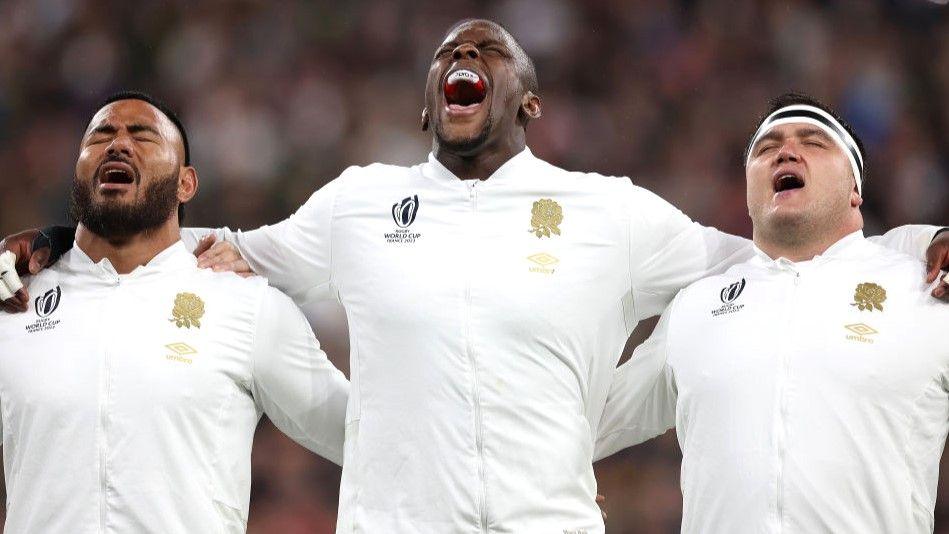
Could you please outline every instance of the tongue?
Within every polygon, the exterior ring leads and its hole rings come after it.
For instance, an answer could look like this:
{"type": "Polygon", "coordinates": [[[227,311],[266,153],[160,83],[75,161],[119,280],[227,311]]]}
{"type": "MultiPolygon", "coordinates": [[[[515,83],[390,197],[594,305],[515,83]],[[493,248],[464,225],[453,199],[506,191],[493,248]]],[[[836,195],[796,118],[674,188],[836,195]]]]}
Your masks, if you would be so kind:
{"type": "Polygon", "coordinates": [[[486,93],[486,88],[483,80],[475,76],[473,80],[466,78],[451,78],[444,84],[444,91],[447,103],[466,106],[478,103],[484,100],[486,93]]]}

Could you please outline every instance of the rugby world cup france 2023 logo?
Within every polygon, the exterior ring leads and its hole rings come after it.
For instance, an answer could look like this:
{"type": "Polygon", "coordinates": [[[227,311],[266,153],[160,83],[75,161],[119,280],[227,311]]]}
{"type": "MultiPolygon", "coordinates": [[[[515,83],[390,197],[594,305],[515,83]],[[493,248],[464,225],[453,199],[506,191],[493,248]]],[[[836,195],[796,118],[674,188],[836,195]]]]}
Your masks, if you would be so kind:
{"type": "Polygon", "coordinates": [[[393,232],[383,234],[388,243],[414,243],[417,239],[421,237],[421,233],[411,232],[408,228],[415,222],[419,208],[419,202],[418,195],[413,195],[393,204],[391,211],[392,217],[397,227],[399,227],[393,232]]]}
{"type": "Polygon", "coordinates": [[[55,312],[59,305],[62,293],[61,289],[58,285],[57,287],[48,291],[41,296],[37,297],[34,302],[35,310],[36,314],[41,318],[47,318],[55,312]]]}
{"type": "Polygon", "coordinates": [[[713,317],[717,317],[738,312],[744,307],[744,304],[737,304],[736,302],[741,295],[746,285],[746,281],[743,277],[742,279],[727,286],[721,289],[720,294],[720,299],[723,305],[719,308],[713,309],[711,313],[713,317]]]}
{"type": "Polygon", "coordinates": [[[61,286],[57,286],[34,299],[34,309],[38,319],[34,322],[27,325],[25,330],[29,333],[33,333],[46,331],[54,329],[61,321],[52,317],[54,313],[58,308],[60,304],[62,296],[61,286]]]}

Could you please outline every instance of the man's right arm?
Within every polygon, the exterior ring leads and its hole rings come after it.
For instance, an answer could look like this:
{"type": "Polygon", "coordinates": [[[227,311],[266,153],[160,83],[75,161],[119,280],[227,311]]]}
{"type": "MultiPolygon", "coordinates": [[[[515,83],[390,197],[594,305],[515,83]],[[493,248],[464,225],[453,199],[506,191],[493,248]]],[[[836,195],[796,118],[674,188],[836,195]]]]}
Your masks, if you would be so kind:
{"type": "Polygon", "coordinates": [[[232,231],[226,228],[217,230],[183,229],[182,236],[186,243],[193,244],[210,232],[226,244],[219,243],[199,256],[199,266],[227,270],[242,270],[234,267],[234,260],[242,258],[253,272],[268,279],[271,285],[287,294],[299,305],[316,300],[335,298],[335,290],[333,286],[332,249],[333,216],[337,193],[341,183],[342,176],[314,193],[307,202],[290,217],[273,225],[269,225],[250,231],[232,231]],[[239,258],[228,245],[236,247],[239,258]]]}
{"type": "Polygon", "coordinates": [[[284,434],[308,449],[340,465],[343,460],[346,416],[349,391],[349,384],[342,372],[336,369],[327,357],[302,313],[287,297],[271,288],[267,288],[258,313],[255,341],[252,353],[252,371],[251,392],[258,406],[284,434]]]}

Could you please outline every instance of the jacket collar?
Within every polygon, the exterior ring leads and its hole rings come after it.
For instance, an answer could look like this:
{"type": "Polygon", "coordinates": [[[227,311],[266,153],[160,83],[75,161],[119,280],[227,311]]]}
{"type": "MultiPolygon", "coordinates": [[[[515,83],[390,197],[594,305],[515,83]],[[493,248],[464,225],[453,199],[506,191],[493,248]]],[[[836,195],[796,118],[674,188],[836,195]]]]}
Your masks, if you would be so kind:
{"type": "Polygon", "coordinates": [[[790,269],[796,271],[825,264],[829,261],[837,259],[853,259],[872,252],[868,250],[869,242],[865,239],[862,229],[845,236],[826,249],[822,254],[817,255],[809,260],[794,262],[783,257],[772,258],[758,247],[754,246],[755,256],[752,262],[763,267],[785,269],[790,269]]]}
{"type": "MultiPolygon", "coordinates": [[[[512,157],[498,168],[488,179],[484,180],[483,185],[501,185],[513,177],[521,174],[532,166],[541,161],[532,154],[529,148],[525,149],[512,157]]],[[[448,169],[430,153],[427,162],[422,165],[422,174],[428,178],[458,186],[464,186],[466,181],[459,178],[448,169]]]]}
{"type": "Polygon", "coordinates": [[[92,260],[75,241],[73,248],[63,256],[61,261],[68,271],[83,274],[90,274],[97,278],[118,279],[141,279],[177,270],[196,267],[197,261],[193,254],[189,251],[180,239],[159,253],[146,264],[138,267],[130,273],[123,275],[118,274],[111,262],[107,257],[97,263],[92,260]]]}

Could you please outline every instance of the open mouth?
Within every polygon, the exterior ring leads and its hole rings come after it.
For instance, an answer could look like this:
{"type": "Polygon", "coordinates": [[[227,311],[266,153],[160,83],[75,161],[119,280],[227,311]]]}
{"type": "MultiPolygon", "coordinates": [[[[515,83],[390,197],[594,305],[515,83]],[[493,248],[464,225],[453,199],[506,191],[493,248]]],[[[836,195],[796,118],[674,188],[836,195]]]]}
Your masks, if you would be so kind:
{"type": "Polygon", "coordinates": [[[135,172],[133,167],[127,163],[119,161],[111,161],[101,165],[99,173],[99,181],[100,185],[129,185],[135,183],[135,172]]]}
{"type": "Polygon", "coordinates": [[[443,88],[446,104],[450,110],[462,110],[475,107],[485,100],[487,93],[487,88],[481,76],[471,70],[461,69],[451,73],[446,79],[443,88]]]}
{"type": "Polygon", "coordinates": [[[774,181],[774,192],[779,193],[804,188],[805,184],[804,179],[798,174],[791,172],[783,172],[775,176],[774,181]]]}

